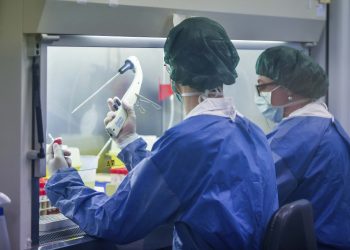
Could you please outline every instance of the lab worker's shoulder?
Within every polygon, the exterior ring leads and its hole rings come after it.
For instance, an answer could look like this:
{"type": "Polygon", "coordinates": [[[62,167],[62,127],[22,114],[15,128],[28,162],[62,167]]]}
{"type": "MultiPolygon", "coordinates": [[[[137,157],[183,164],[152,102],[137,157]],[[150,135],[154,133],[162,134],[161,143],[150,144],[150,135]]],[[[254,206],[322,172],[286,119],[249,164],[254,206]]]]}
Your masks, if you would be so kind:
{"type": "Polygon", "coordinates": [[[308,157],[318,151],[324,139],[326,131],[328,131],[331,125],[332,121],[331,119],[318,117],[304,116],[299,116],[288,119],[282,121],[273,132],[267,135],[268,141],[273,152],[283,158],[288,159],[291,161],[300,162],[307,161],[308,157]]]}
{"type": "MultiPolygon", "coordinates": [[[[163,135],[159,138],[155,144],[154,143],[153,151],[158,151],[165,148],[175,147],[182,142],[186,135],[186,130],[184,127],[183,122],[182,122],[165,131],[163,135]]],[[[190,136],[187,140],[191,140],[190,136]]]]}
{"type": "Polygon", "coordinates": [[[327,129],[331,126],[332,120],[328,118],[317,117],[307,116],[298,116],[290,118],[284,120],[269,134],[267,136],[269,140],[273,140],[277,141],[282,140],[291,140],[300,142],[304,141],[306,142],[310,140],[322,137],[327,129]]]}
{"type": "Polygon", "coordinates": [[[241,129],[242,129],[256,136],[258,135],[265,138],[265,135],[261,128],[247,118],[242,115],[243,114],[238,113],[237,114],[234,120],[235,125],[241,129]]]}
{"type": "Polygon", "coordinates": [[[166,131],[163,136],[161,136],[154,146],[153,149],[154,153],[161,153],[165,155],[169,154],[170,151],[173,155],[175,150],[177,156],[183,156],[188,154],[194,149],[197,151],[205,150],[204,149],[208,141],[216,140],[212,137],[218,132],[218,121],[222,117],[216,118],[213,116],[207,115],[209,116],[200,116],[192,117],[183,121],[171,128],[166,131]]]}
{"type": "Polygon", "coordinates": [[[184,128],[184,124],[180,123],[180,124],[166,131],[163,136],[161,136],[152,149],[151,160],[158,170],[164,177],[168,181],[166,182],[171,182],[172,176],[174,175],[174,171],[178,173],[182,171],[188,171],[189,164],[192,166],[196,159],[203,155],[204,150],[203,143],[199,138],[198,134],[191,134],[191,131],[189,131],[184,128]]]}
{"type": "Polygon", "coordinates": [[[334,122],[325,132],[321,139],[314,157],[316,158],[315,162],[321,166],[324,166],[324,168],[318,168],[321,170],[328,173],[327,175],[327,179],[336,179],[340,180],[347,176],[349,172],[350,166],[350,142],[349,137],[340,132],[334,122]]]}
{"type": "Polygon", "coordinates": [[[321,142],[321,146],[324,148],[328,148],[328,150],[332,155],[336,155],[337,153],[346,152],[349,156],[350,154],[350,139],[348,135],[338,122],[333,122],[325,132],[321,142]]]}

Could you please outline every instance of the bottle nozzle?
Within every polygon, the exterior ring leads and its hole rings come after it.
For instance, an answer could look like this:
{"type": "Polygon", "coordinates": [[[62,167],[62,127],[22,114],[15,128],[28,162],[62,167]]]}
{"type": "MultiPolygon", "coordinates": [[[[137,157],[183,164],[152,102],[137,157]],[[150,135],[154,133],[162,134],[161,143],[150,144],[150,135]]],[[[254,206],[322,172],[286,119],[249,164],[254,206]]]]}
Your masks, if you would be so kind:
{"type": "Polygon", "coordinates": [[[126,60],[125,63],[118,71],[119,72],[122,74],[126,72],[126,71],[130,69],[134,69],[134,65],[130,60],[126,60]]]}

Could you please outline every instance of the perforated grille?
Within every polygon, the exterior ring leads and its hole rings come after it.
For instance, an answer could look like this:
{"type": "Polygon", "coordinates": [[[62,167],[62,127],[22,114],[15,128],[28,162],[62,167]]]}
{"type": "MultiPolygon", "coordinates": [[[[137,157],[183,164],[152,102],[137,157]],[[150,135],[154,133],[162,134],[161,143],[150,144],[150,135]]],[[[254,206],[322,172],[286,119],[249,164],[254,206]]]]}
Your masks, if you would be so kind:
{"type": "Polygon", "coordinates": [[[77,226],[72,226],[74,227],[71,227],[60,230],[48,232],[40,232],[39,235],[39,244],[42,246],[48,243],[53,243],[51,242],[66,240],[71,239],[78,238],[86,234],[77,226]]]}

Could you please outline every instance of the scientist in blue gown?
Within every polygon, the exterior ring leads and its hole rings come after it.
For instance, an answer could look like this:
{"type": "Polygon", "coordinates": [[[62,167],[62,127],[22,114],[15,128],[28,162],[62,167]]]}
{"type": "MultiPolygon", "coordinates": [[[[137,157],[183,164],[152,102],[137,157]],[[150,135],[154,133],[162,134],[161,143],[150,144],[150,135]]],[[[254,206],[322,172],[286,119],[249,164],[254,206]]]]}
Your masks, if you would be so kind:
{"type": "Polygon", "coordinates": [[[328,79],[323,69],[307,55],[295,49],[281,46],[267,49],[259,57],[256,64],[256,72],[258,76],[258,82],[257,89],[260,96],[256,99],[258,107],[265,116],[279,125],[267,136],[272,151],[276,169],[279,200],[280,206],[299,199],[306,199],[312,202],[314,213],[315,229],[320,249],[350,249],[350,138],[339,123],[328,110],[326,105],[320,98],[326,94],[328,87],[328,79]]]}
{"type": "MultiPolygon", "coordinates": [[[[89,234],[123,244],[143,238],[158,226],[169,223],[174,224],[173,249],[190,249],[187,236],[178,225],[185,225],[199,249],[260,249],[263,235],[270,218],[278,206],[278,201],[274,167],[270,149],[265,136],[261,130],[235,110],[232,99],[223,97],[223,84],[233,84],[237,76],[235,69],[239,60],[237,52],[222,26],[210,19],[197,17],[187,19],[172,29],[167,38],[164,49],[167,68],[169,70],[174,92],[183,103],[186,116],[182,122],[165,132],[154,145],[151,152],[146,151],[146,144],[135,132],[135,114],[132,108],[124,103],[123,108],[128,112],[128,118],[117,138],[113,138],[122,149],[118,157],[123,160],[130,172],[111,198],[106,195],[84,186],[79,174],[73,169],[68,167],[64,159],[64,154],[59,145],[53,143],[53,148],[49,149],[48,162],[49,168],[56,173],[48,180],[46,187],[47,194],[54,206],[58,207],[63,214],[74,221],[89,234]]],[[[105,124],[111,121],[115,115],[109,111],[105,120],[105,124]]],[[[109,99],[111,111],[116,100],[109,99]]]]}

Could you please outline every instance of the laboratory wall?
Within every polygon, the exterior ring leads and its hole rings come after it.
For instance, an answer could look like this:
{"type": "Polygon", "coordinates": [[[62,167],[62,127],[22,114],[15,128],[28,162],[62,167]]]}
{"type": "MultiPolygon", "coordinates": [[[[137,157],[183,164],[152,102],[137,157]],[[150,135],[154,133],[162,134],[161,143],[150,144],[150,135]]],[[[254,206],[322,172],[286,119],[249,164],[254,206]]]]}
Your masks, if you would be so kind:
{"type": "Polygon", "coordinates": [[[350,38],[350,30],[349,26],[350,20],[350,1],[346,0],[335,0],[330,6],[329,33],[329,78],[330,82],[329,91],[329,103],[330,111],[334,114],[335,118],[339,120],[349,134],[350,134],[350,115],[349,106],[350,86],[349,82],[350,76],[350,72],[349,68],[350,62],[350,48],[349,44],[350,38]]]}
{"type": "Polygon", "coordinates": [[[0,108],[1,119],[0,142],[2,143],[0,153],[0,191],[8,195],[12,201],[10,205],[5,207],[5,211],[12,249],[25,249],[31,246],[30,224],[31,202],[32,198],[30,193],[31,189],[31,168],[30,162],[26,158],[26,153],[31,147],[31,89],[30,79],[28,78],[29,62],[27,58],[26,41],[23,35],[23,5],[22,1],[14,0],[0,0],[0,84],[1,88],[0,95],[0,99],[1,103],[0,108]]]}

